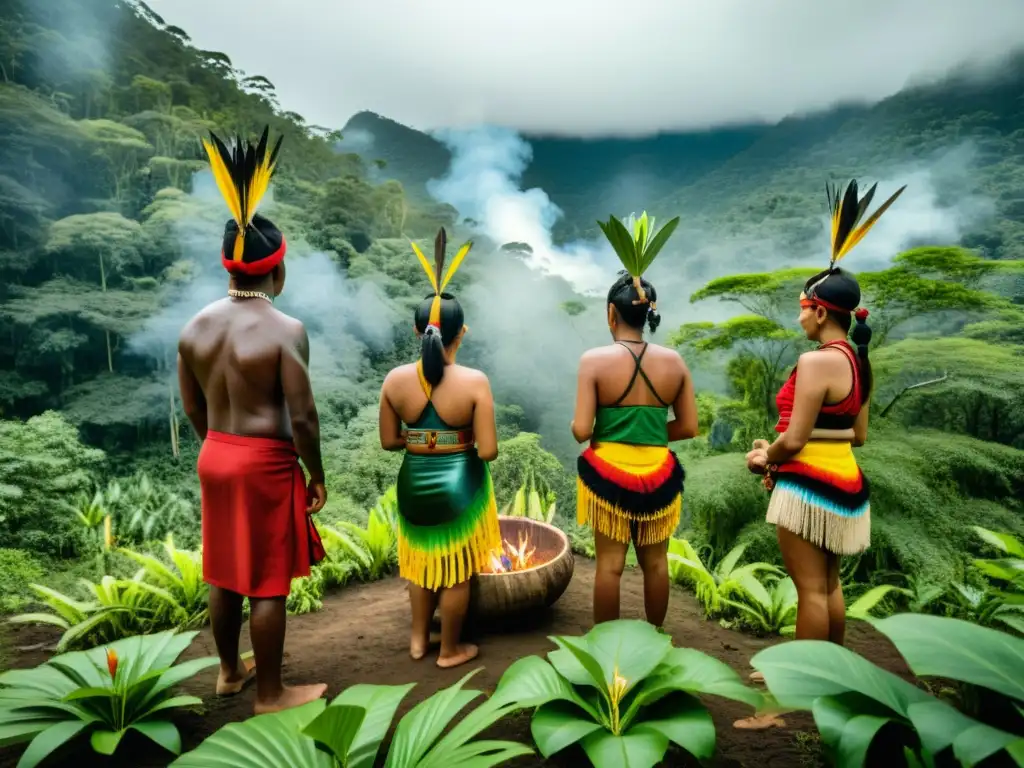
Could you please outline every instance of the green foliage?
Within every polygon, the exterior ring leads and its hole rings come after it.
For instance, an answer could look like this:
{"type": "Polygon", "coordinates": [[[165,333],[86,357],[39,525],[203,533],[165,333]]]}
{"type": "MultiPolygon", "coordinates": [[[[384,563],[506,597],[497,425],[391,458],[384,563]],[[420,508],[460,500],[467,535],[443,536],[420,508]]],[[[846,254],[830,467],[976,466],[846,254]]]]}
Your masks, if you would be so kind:
{"type": "Polygon", "coordinates": [[[644,621],[619,620],[600,624],[582,637],[551,637],[560,649],[549,653],[547,662],[536,655],[520,659],[506,670],[491,700],[502,702],[517,701],[522,706],[537,707],[531,722],[531,732],[543,757],[548,757],[578,743],[595,768],[616,768],[620,766],[652,766],[661,761],[671,741],[702,761],[712,757],[715,747],[715,725],[698,695],[716,695],[758,707],[762,695],[744,686],[734,671],[720,661],[691,649],[673,648],[671,638],[644,621]]]}
{"type": "Polygon", "coordinates": [[[747,545],[741,544],[733,548],[713,566],[704,562],[688,540],[673,538],[670,542],[668,555],[671,579],[692,588],[707,618],[719,616],[730,597],[750,595],[757,604],[771,604],[771,598],[758,578],[758,573],[771,573],[781,577],[783,572],[772,564],[761,562],[739,565],[747,545]]]}
{"type": "MultiPolygon", "coordinates": [[[[329,704],[320,700],[280,713],[258,716],[245,722],[229,724],[205,740],[199,747],[173,761],[171,768],[261,768],[283,761],[291,768],[330,768],[338,764],[350,768],[372,768],[397,709],[414,684],[397,686],[360,684],[347,689],[329,704]]],[[[480,734],[501,719],[523,706],[515,700],[499,702],[494,696],[473,709],[443,736],[449,725],[481,692],[462,688],[479,669],[416,705],[399,720],[386,754],[385,768],[438,768],[442,766],[491,768],[532,752],[530,748],[515,742],[477,739],[480,734]]]]}
{"type": "Polygon", "coordinates": [[[176,726],[167,717],[173,710],[201,705],[201,698],[174,694],[174,688],[197,673],[219,663],[214,656],[174,664],[198,633],[166,633],[126,638],[106,647],[60,655],[33,669],[8,671],[0,675],[0,717],[5,727],[3,744],[29,743],[18,764],[22,768],[33,768],[70,742],[89,735],[92,750],[102,755],[113,755],[127,731],[134,730],[173,754],[181,753],[181,738],[176,726]]]}
{"type": "Polygon", "coordinates": [[[0,534],[6,544],[13,547],[48,554],[68,553],[76,548],[76,532],[74,522],[61,503],[67,497],[91,488],[96,473],[104,462],[104,452],[82,445],[74,428],[57,413],[48,412],[24,422],[0,420],[0,534]]]}
{"type": "MultiPolygon", "coordinates": [[[[1016,734],[980,723],[896,675],[883,670],[841,646],[827,642],[800,640],[764,649],[753,657],[751,665],[764,674],[769,691],[779,707],[812,711],[826,749],[838,768],[858,768],[862,765],[898,761],[907,749],[914,753],[918,761],[928,764],[949,750],[961,765],[973,766],[1006,748],[1019,766],[1024,764],[1024,717],[1018,715],[1016,734]],[[872,746],[886,725],[899,737],[878,742],[879,747],[896,747],[894,754],[883,754],[872,746]]],[[[872,622],[876,628],[891,640],[915,674],[954,680],[978,686],[1020,704],[1024,701],[1024,689],[1015,671],[1024,667],[1024,640],[954,619],[912,614],[903,614],[872,622]]]]}
{"type": "Polygon", "coordinates": [[[500,514],[508,516],[523,517],[552,524],[557,510],[557,504],[553,492],[537,480],[532,471],[517,491],[513,500],[503,507],[500,514]]]}
{"type": "Polygon", "coordinates": [[[31,553],[18,549],[0,548],[0,614],[12,613],[22,609],[29,601],[30,589],[29,585],[40,580],[44,574],[43,566],[31,553]]]}
{"type": "Polygon", "coordinates": [[[597,222],[625,269],[633,276],[638,278],[646,272],[679,224],[679,217],[673,218],[659,230],[655,231],[655,219],[644,211],[639,218],[631,214],[626,223],[611,215],[607,222],[597,222]]]}
{"type": "Polygon", "coordinates": [[[878,350],[871,358],[877,382],[875,400],[880,408],[889,408],[886,417],[909,427],[926,427],[970,435],[979,439],[1024,447],[1024,348],[972,339],[953,337],[932,339],[909,339],[878,350]],[[898,395],[904,387],[944,376],[949,377],[945,380],[898,395]]]}
{"type": "Polygon", "coordinates": [[[557,502],[562,510],[575,509],[575,478],[567,474],[557,458],[542,447],[540,434],[521,432],[513,438],[499,443],[499,455],[490,465],[497,500],[500,508],[512,502],[521,487],[532,480],[552,495],[551,502],[557,502]]]}

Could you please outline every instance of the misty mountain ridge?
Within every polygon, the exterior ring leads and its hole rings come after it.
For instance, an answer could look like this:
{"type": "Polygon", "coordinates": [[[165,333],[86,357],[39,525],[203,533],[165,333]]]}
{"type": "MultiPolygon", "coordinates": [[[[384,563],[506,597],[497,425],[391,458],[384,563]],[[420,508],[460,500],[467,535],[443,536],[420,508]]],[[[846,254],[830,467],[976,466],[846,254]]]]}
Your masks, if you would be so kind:
{"type": "MultiPolygon", "coordinates": [[[[900,171],[912,165],[930,166],[948,152],[961,148],[968,157],[966,170],[940,188],[940,196],[981,195],[992,203],[990,214],[963,233],[962,242],[998,259],[1024,256],[1024,172],[1018,158],[1024,150],[1024,54],[1018,54],[996,75],[983,80],[969,72],[958,72],[939,82],[911,87],[871,106],[840,106],[815,114],[791,117],[772,125],[745,125],[636,138],[581,139],[523,135],[532,148],[532,158],[521,180],[521,189],[540,187],[565,214],[552,233],[559,242],[596,236],[596,219],[645,209],[662,219],[681,214],[685,220],[699,219],[706,229],[750,228],[767,219],[814,220],[823,213],[825,181],[853,178],[895,188],[900,171]]],[[[435,137],[370,112],[360,112],[347,121],[339,148],[386,161],[383,176],[400,180],[412,196],[426,196],[426,183],[446,175],[452,156],[448,147],[435,137]]]]}

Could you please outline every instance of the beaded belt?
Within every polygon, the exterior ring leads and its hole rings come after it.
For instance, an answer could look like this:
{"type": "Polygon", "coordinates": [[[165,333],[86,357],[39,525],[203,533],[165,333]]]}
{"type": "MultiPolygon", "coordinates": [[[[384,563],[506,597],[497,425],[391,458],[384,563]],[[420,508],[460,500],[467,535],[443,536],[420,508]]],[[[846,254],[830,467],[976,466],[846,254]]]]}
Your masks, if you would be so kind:
{"type": "Polygon", "coordinates": [[[465,451],[471,448],[475,441],[473,430],[407,430],[405,434],[406,448],[414,448],[413,453],[452,453],[465,451]]]}

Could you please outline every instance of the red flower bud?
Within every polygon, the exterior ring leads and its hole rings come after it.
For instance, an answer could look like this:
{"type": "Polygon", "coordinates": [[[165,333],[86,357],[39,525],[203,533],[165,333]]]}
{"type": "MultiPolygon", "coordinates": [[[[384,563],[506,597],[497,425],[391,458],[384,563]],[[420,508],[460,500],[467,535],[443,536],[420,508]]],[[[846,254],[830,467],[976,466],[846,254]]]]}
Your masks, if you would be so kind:
{"type": "Polygon", "coordinates": [[[118,666],[118,657],[116,652],[112,649],[107,648],[106,654],[108,670],[112,679],[115,679],[118,666]]]}
{"type": "Polygon", "coordinates": [[[864,308],[860,308],[855,311],[855,316],[858,321],[862,322],[866,320],[869,315],[868,310],[864,308]]]}

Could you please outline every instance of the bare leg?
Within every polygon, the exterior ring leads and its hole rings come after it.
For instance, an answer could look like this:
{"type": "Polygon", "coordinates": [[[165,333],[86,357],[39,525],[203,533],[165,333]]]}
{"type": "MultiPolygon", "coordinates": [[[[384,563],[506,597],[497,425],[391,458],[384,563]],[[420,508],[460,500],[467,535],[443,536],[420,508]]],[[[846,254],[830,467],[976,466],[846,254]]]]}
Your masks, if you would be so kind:
{"type": "Polygon", "coordinates": [[[220,669],[216,686],[216,694],[224,696],[238,694],[247,683],[253,679],[252,666],[244,663],[239,654],[240,633],[243,619],[242,615],[243,597],[236,593],[211,585],[209,602],[210,618],[215,642],[220,658],[220,669]]]}
{"type": "Polygon", "coordinates": [[[660,543],[636,548],[638,562],[644,575],[644,594],[645,612],[648,622],[659,628],[663,625],[667,613],[669,598],[669,577],[667,559],[669,540],[660,543]]]}
{"type": "Polygon", "coordinates": [[[845,620],[846,616],[844,599],[840,579],[840,556],[829,553],[828,558],[827,593],[827,608],[829,619],[829,629],[828,640],[839,645],[844,645],[845,635],[845,620]]]}
{"type": "Polygon", "coordinates": [[[430,629],[432,618],[438,603],[439,592],[429,590],[409,582],[409,593],[412,617],[412,622],[410,646],[410,655],[415,660],[422,659],[426,653],[430,639],[430,629]]]}
{"type": "Polygon", "coordinates": [[[796,587],[798,598],[798,606],[795,639],[829,640],[828,586],[829,570],[829,554],[796,534],[778,525],[777,534],[785,566],[796,587]]]}
{"type": "Polygon", "coordinates": [[[470,581],[468,580],[449,588],[443,589],[440,594],[439,603],[441,618],[441,646],[437,666],[444,668],[454,667],[467,662],[479,655],[477,645],[459,643],[463,622],[468,608],[470,593],[470,581]]]}
{"type": "MultiPolygon", "coordinates": [[[[777,535],[785,566],[797,589],[798,599],[796,634],[797,639],[829,640],[830,631],[829,600],[829,562],[830,554],[781,526],[777,526],[777,535]]],[[[757,730],[783,725],[783,721],[773,714],[741,719],[733,724],[735,728],[757,730]]],[[[756,672],[750,676],[753,682],[763,682],[763,675],[756,672]]]]}
{"type": "Polygon", "coordinates": [[[283,684],[281,672],[286,625],[286,598],[271,598],[251,599],[250,631],[256,663],[257,693],[255,707],[256,714],[280,711],[301,705],[322,697],[326,692],[326,683],[291,687],[283,684]]]}
{"type": "Polygon", "coordinates": [[[620,584],[625,565],[628,545],[616,541],[595,530],[595,549],[597,564],[593,601],[594,621],[597,624],[618,619],[620,615],[620,584]]]}

